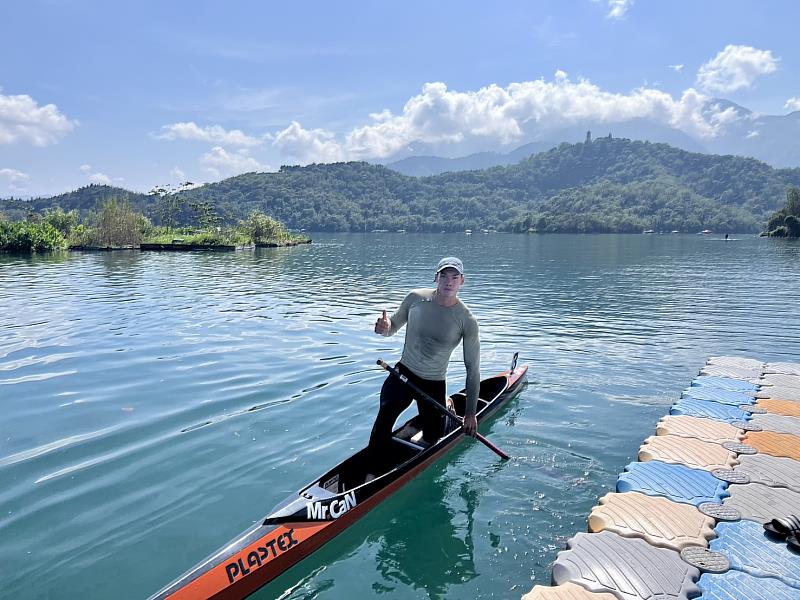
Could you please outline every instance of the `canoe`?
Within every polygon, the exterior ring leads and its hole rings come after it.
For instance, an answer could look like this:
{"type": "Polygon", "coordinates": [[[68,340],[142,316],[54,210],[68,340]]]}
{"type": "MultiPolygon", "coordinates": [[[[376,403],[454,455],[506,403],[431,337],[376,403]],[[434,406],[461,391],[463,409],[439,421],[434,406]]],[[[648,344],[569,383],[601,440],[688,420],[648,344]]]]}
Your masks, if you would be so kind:
{"type": "MultiPolygon", "coordinates": [[[[250,528],[151,597],[150,600],[240,599],[245,598],[332,539],[408,482],[454,447],[464,436],[460,428],[451,431],[434,444],[426,447],[421,441],[420,416],[415,416],[393,431],[387,463],[394,467],[373,479],[367,477],[370,463],[367,448],[362,449],[277,505],[262,522],[250,528]]],[[[481,381],[477,411],[479,425],[522,390],[528,365],[516,366],[516,354],[509,370],[481,381]]],[[[466,403],[465,389],[452,396],[457,414],[463,415],[466,403]]]]}

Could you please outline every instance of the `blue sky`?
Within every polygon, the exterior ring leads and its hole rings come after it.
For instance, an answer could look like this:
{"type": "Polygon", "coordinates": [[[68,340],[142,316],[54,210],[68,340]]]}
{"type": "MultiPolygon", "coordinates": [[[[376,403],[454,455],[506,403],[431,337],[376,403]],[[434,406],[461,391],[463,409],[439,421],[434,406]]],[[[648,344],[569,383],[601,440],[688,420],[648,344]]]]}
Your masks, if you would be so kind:
{"type": "Polygon", "coordinates": [[[702,110],[709,100],[723,97],[761,114],[783,114],[800,109],[800,46],[797,42],[800,2],[772,0],[588,0],[481,2],[460,1],[328,2],[112,2],[7,0],[0,11],[0,197],[49,195],[68,191],[95,181],[146,192],[155,185],[214,181],[243,172],[276,170],[283,164],[353,160],[382,161],[422,150],[455,157],[480,149],[508,151],[532,139],[548,139],[548,131],[586,120],[599,123],[646,117],[699,138],[718,135],[733,115],[722,110],[702,110]]]}

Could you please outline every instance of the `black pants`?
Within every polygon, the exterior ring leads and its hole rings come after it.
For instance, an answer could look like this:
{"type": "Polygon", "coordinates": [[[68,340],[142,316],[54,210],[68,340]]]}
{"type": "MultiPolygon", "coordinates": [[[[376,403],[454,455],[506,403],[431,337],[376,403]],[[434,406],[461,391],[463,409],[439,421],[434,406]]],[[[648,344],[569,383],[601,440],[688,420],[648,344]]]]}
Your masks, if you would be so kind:
{"type": "MultiPolygon", "coordinates": [[[[381,390],[379,411],[373,426],[370,439],[373,461],[377,465],[385,464],[387,449],[395,422],[401,413],[416,399],[423,427],[423,440],[429,444],[435,443],[444,434],[444,415],[424,400],[414,398],[415,394],[410,387],[395,376],[390,374],[384,382],[381,390]]],[[[441,404],[445,405],[446,391],[446,380],[428,380],[418,377],[401,363],[397,363],[396,368],[419,388],[441,404]]]]}

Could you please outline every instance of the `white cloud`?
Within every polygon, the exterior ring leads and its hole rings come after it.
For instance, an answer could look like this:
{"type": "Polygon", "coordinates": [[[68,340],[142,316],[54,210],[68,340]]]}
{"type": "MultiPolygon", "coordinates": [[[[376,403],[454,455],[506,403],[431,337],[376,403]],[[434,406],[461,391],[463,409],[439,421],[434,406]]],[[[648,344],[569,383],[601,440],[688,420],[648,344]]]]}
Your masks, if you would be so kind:
{"type": "MultiPolygon", "coordinates": [[[[87,176],[89,181],[92,183],[102,185],[112,185],[112,178],[105,174],[100,172],[93,172],[92,166],[89,164],[84,164],[79,167],[79,169],[82,173],[87,176]]],[[[118,184],[124,182],[124,178],[114,178],[114,182],[118,184]]]]}
{"type": "Polygon", "coordinates": [[[183,170],[176,166],[170,171],[170,178],[175,181],[182,182],[186,181],[186,176],[183,170]]]}
{"type": "Polygon", "coordinates": [[[93,183],[103,185],[111,185],[111,178],[104,174],[99,172],[97,173],[93,173],[89,176],[89,180],[93,183]]]}
{"type": "Polygon", "coordinates": [[[676,72],[680,72],[684,69],[684,64],[676,64],[672,65],[668,65],[668,68],[673,70],[676,72]]]}
{"type": "Polygon", "coordinates": [[[787,110],[791,111],[791,112],[800,110],[800,97],[792,97],[787,100],[784,106],[787,110]]]}
{"type": "Polygon", "coordinates": [[[621,19],[625,17],[628,11],[633,4],[635,0],[594,0],[595,2],[607,4],[609,9],[606,17],[610,19],[621,19]]]}
{"type": "Polygon", "coordinates": [[[760,132],[756,130],[753,130],[748,132],[748,133],[745,137],[745,139],[751,139],[760,136],[760,132]]]}
{"type": "Polygon", "coordinates": [[[756,78],[762,75],[773,73],[777,70],[779,59],[773,56],[771,51],[757,49],[749,46],[729,45],[712,59],[701,66],[697,75],[697,83],[700,88],[712,93],[727,93],[751,86],[756,78]]]}
{"type": "Polygon", "coordinates": [[[78,123],[69,119],[60,112],[56,105],[52,104],[41,106],[31,97],[27,95],[17,95],[9,96],[0,94],[0,144],[27,143],[42,147],[56,143],[59,139],[73,130],[78,123]]]}
{"type": "Polygon", "coordinates": [[[30,175],[15,169],[7,168],[2,168],[0,171],[0,177],[8,180],[9,182],[13,183],[30,180],[30,175]]]}
{"type": "Polygon", "coordinates": [[[205,166],[207,171],[217,178],[226,177],[248,172],[259,171],[267,171],[272,170],[269,166],[261,164],[249,154],[249,150],[245,149],[241,149],[235,152],[229,152],[220,146],[216,146],[209,152],[204,154],[200,159],[201,164],[205,166]]]}
{"type": "Polygon", "coordinates": [[[563,71],[558,71],[552,81],[539,80],[515,83],[502,87],[493,84],[474,91],[461,92],[448,89],[444,82],[425,83],[421,93],[409,99],[397,116],[388,110],[370,115],[371,122],[355,128],[340,138],[323,129],[305,129],[298,121],[276,134],[273,144],[285,155],[302,163],[385,158],[407,148],[413,143],[438,144],[457,143],[469,140],[490,141],[505,145],[524,139],[546,138],[547,132],[587,122],[602,124],[645,118],[683,131],[695,137],[706,138],[715,136],[725,124],[737,117],[735,110],[706,106],[709,97],[690,87],[678,99],[663,91],[642,86],[626,94],[607,92],[584,78],[573,83],[563,71]]]}
{"type": "Polygon", "coordinates": [[[180,122],[162,126],[162,132],[155,137],[159,139],[172,140],[180,139],[201,141],[214,143],[226,146],[251,147],[260,145],[262,141],[246,134],[240,130],[232,130],[228,131],[218,125],[201,127],[193,122],[180,122]]]}
{"type": "Polygon", "coordinates": [[[305,163],[318,162],[335,162],[345,160],[346,156],[345,150],[334,138],[334,134],[322,129],[315,129],[309,130],[305,129],[294,120],[287,128],[274,135],[273,145],[277,146],[287,156],[305,163]]]}

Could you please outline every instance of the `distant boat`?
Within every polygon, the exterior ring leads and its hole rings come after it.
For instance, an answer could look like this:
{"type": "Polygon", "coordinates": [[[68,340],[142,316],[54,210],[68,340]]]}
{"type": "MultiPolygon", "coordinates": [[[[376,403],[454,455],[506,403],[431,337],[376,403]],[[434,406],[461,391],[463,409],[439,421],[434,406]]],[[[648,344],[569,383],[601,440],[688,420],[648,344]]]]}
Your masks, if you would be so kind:
{"type": "Polygon", "coordinates": [[[383,229],[373,229],[372,232],[375,233],[384,233],[388,231],[389,230],[383,229]]]}
{"type": "Polygon", "coordinates": [[[397,233],[406,233],[406,230],[404,229],[401,229],[397,230],[397,233]]]}
{"type": "Polygon", "coordinates": [[[468,229],[466,229],[464,233],[467,235],[471,235],[472,234],[472,230],[468,229]]]}
{"type": "Polygon", "coordinates": [[[713,231],[708,229],[706,229],[702,231],[699,233],[703,235],[708,235],[713,233],[713,231]]]}
{"type": "Polygon", "coordinates": [[[672,230],[671,233],[673,234],[680,233],[680,231],[678,230],[672,230]]]}
{"type": "Polygon", "coordinates": [[[652,229],[648,229],[643,231],[643,234],[653,234],[656,232],[652,229]]]}

